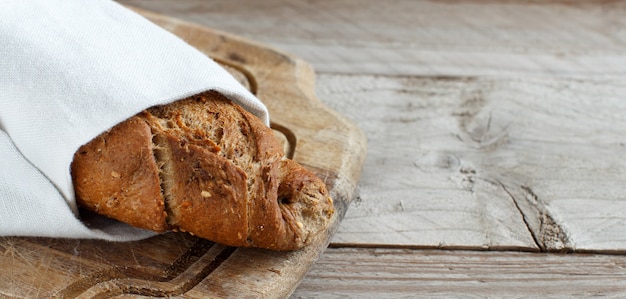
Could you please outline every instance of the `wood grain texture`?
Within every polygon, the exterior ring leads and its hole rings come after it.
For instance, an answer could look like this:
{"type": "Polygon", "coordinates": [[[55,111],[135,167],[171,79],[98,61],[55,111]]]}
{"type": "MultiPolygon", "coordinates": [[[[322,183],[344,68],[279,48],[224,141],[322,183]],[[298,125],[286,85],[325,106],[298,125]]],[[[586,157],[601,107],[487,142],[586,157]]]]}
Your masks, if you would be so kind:
{"type": "Polygon", "coordinates": [[[328,244],[353,197],[365,154],[365,140],[360,130],[351,122],[324,106],[314,95],[314,73],[309,65],[297,58],[234,36],[148,12],[141,13],[224,65],[267,105],[272,119],[272,127],[285,143],[288,155],[320,176],[328,186],[337,211],[331,221],[331,226],[303,249],[289,252],[277,252],[259,249],[227,247],[184,234],[168,233],[137,242],[113,243],[104,241],[6,237],[0,238],[0,297],[19,298],[105,298],[117,296],[177,296],[185,298],[283,298],[291,294],[308,270],[328,244]]]}
{"type": "Polygon", "coordinates": [[[626,257],[611,255],[573,254],[553,254],[510,252],[380,249],[367,249],[329,248],[321,258],[312,268],[307,277],[291,297],[292,299],[303,298],[589,298],[593,297],[608,298],[622,298],[626,292],[626,257]]]}
{"type": "Polygon", "coordinates": [[[186,1],[152,0],[123,0],[123,2],[240,35],[275,46],[309,61],[320,72],[358,74],[466,76],[485,75],[529,75],[606,78],[626,76],[626,71],[622,66],[626,64],[626,3],[622,1],[533,1],[451,0],[415,1],[398,0],[386,1],[286,1],[282,0],[256,1],[243,0],[225,1],[190,0],[186,1]]]}
{"type": "Polygon", "coordinates": [[[605,81],[534,78],[436,78],[424,77],[402,78],[359,76],[320,75],[318,93],[336,110],[353,119],[367,134],[370,146],[361,181],[360,200],[349,211],[333,241],[336,245],[377,244],[447,248],[470,247],[497,249],[514,248],[525,250],[542,250],[624,251],[626,247],[626,204],[624,181],[626,166],[623,156],[626,149],[622,134],[626,131],[625,103],[626,80],[605,81]]]}

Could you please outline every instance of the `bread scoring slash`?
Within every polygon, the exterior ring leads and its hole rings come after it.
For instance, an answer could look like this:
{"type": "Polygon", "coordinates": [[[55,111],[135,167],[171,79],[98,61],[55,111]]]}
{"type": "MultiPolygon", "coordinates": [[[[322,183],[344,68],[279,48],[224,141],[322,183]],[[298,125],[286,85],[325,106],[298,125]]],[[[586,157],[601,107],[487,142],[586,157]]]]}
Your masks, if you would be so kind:
{"type": "Polygon", "coordinates": [[[295,162],[286,158],[281,144],[270,129],[259,119],[216,92],[205,93],[166,105],[153,107],[134,116],[95,138],[76,152],[71,168],[78,204],[84,208],[134,226],[159,232],[171,230],[185,231],[206,239],[230,246],[265,248],[275,250],[295,250],[307,245],[315,236],[326,230],[334,213],[333,202],[324,183],[316,175],[295,162]]]}

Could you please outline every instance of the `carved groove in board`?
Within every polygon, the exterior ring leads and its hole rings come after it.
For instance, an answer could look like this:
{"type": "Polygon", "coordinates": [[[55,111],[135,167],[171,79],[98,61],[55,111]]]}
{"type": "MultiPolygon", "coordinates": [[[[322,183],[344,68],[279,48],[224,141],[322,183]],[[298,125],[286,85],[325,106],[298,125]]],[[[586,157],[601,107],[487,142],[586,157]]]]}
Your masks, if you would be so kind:
{"type": "MultiPolygon", "coordinates": [[[[254,75],[243,66],[236,63],[230,60],[221,59],[216,57],[211,57],[225,69],[253,94],[257,95],[257,83],[254,75]]],[[[280,139],[283,144],[284,151],[287,158],[292,159],[295,153],[296,141],[297,139],[294,133],[288,128],[282,125],[272,122],[270,126],[273,130],[276,136],[280,139]]],[[[240,57],[237,59],[242,60],[241,56],[235,56],[231,55],[228,57],[240,57]]]]}
{"type": "Polygon", "coordinates": [[[253,94],[255,95],[257,94],[258,86],[257,82],[253,74],[244,67],[232,61],[228,60],[221,59],[216,57],[210,57],[219,64],[231,74],[236,79],[253,94]]]}
{"type": "Polygon", "coordinates": [[[85,285],[85,282],[78,281],[56,295],[63,298],[72,297],[85,297],[106,298],[126,294],[163,297],[180,295],[186,293],[217,269],[235,252],[237,248],[224,246],[203,239],[199,239],[187,252],[182,255],[165,271],[167,275],[162,277],[146,277],[127,275],[112,275],[108,277],[102,277],[96,281],[92,281],[82,290],[71,290],[73,285],[85,285]],[[186,260],[193,255],[199,255],[196,251],[200,251],[200,257],[190,265],[186,260]]]}
{"type": "Polygon", "coordinates": [[[283,143],[283,147],[286,158],[293,159],[294,154],[297,140],[296,135],[288,128],[273,122],[270,125],[274,132],[276,137],[283,143]]]}

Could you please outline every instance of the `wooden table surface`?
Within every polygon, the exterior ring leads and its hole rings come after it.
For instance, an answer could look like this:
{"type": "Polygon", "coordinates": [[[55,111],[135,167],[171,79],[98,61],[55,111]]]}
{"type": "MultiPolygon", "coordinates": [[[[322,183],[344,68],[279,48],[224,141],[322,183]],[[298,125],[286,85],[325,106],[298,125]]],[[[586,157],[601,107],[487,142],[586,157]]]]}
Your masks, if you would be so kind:
{"type": "Polygon", "coordinates": [[[359,193],[327,250],[291,297],[295,298],[363,297],[378,298],[419,297],[555,297],[626,296],[626,160],[626,22],[626,1],[531,1],[453,0],[427,1],[330,1],[244,0],[222,1],[125,0],[119,2],[255,40],[306,60],[316,69],[318,97],[330,107],[354,121],[368,137],[368,151],[360,182],[359,193]]]}

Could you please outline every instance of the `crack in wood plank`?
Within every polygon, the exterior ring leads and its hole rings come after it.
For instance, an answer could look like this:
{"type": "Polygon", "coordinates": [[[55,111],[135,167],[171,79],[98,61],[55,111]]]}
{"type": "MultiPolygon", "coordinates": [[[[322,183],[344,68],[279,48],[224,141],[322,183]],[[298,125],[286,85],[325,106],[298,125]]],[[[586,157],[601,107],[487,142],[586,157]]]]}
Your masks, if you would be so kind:
{"type": "Polygon", "coordinates": [[[545,205],[532,190],[531,188],[523,185],[518,186],[523,196],[517,196],[512,193],[511,187],[507,187],[500,179],[498,182],[502,188],[510,197],[521,216],[536,244],[543,252],[565,252],[572,251],[573,247],[570,242],[569,237],[564,228],[559,225],[550,214],[545,205]]]}
{"type": "Polygon", "coordinates": [[[532,229],[526,216],[524,212],[520,207],[520,205],[516,199],[510,192],[504,184],[500,181],[498,181],[498,182],[502,188],[510,197],[515,206],[522,217],[523,220],[525,224],[535,243],[535,245],[543,251],[545,250],[545,247],[543,243],[539,241],[539,237],[535,231],[536,230],[532,229]]]}
{"type": "MultiPolygon", "coordinates": [[[[468,89],[463,89],[459,96],[458,109],[451,114],[457,118],[459,129],[457,137],[461,142],[484,152],[491,152],[496,150],[500,147],[506,145],[512,121],[500,125],[499,131],[492,132],[493,113],[485,110],[488,103],[487,95],[493,91],[495,83],[491,81],[483,82],[477,78],[457,78],[458,79],[476,84],[468,89]]],[[[565,251],[571,248],[568,237],[563,228],[558,225],[548,211],[545,205],[533,191],[530,187],[522,185],[515,187],[520,189],[519,196],[514,195],[511,191],[512,187],[508,187],[499,179],[495,179],[491,182],[496,183],[509,195],[534,241],[537,247],[542,251],[565,251]],[[530,204],[522,204],[520,200],[526,200],[530,204]]],[[[474,185],[476,170],[472,168],[463,167],[459,170],[466,177],[462,180],[469,185],[464,187],[469,191],[474,192],[474,185]]],[[[501,178],[506,177],[507,173],[501,173],[494,177],[501,178]]]]}
{"type": "Polygon", "coordinates": [[[538,197],[532,190],[530,187],[522,185],[520,188],[526,193],[525,199],[537,204],[538,208],[540,224],[539,225],[539,230],[538,234],[543,245],[545,251],[566,251],[573,247],[570,242],[570,239],[565,229],[559,225],[549,211],[545,206],[545,202],[538,197]]]}

